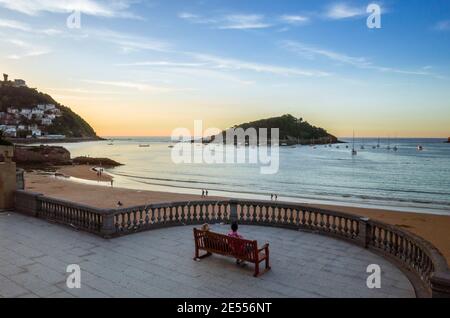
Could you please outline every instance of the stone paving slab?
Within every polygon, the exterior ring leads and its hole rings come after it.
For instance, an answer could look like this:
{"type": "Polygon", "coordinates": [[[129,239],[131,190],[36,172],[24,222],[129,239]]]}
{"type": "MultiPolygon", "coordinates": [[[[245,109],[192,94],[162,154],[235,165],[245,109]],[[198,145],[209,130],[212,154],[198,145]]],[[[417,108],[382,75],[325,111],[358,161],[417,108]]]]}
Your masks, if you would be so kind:
{"type": "MultiPolygon", "coordinates": [[[[253,277],[253,264],[243,268],[236,265],[233,259],[214,255],[200,261],[193,261],[194,246],[192,226],[176,227],[145,232],[109,240],[105,240],[89,234],[14,213],[4,214],[0,214],[0,297],[46,297],[53,298],[88,297],[289,297],[415,297],[414,289],[404,274],[385,259],[357,246],[331,238],[305,232],[258,226],[241,226],[240,231],[247,239],[256,239],[261,245],[270,242],[272,270],[258,278],[253,277]],[[366,285],[367,274],[366,269],[369,264],[379,264],[382,270],[382,289],[368,289],[366,285]],[[81,268],[81,289],[69,289],[66,285],[66,267],[70,264],[78,264],[81,268]]],[[[228,232],[228,226],[217,224],[212,226],[213,231],[224,233],[228,232]]]]}

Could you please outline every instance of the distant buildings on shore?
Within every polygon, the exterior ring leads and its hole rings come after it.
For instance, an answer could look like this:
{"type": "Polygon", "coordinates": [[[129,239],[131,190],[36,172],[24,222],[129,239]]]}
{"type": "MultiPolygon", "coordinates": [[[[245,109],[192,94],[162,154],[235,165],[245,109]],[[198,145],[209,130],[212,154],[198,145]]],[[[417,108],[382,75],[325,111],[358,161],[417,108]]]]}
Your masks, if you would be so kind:
{"type": "MultiPolygon", "coordinates": [[[[0,129],[5,137],[11,137],[15,138],[19,137],[26,138],[50,137],[53,135],[44,135],[43,131],[48,127],[52,125],[55,119],[62,116],[61,111],[53,104],[41,104],[20,109],[13,107],[9,107],[6,112],[0,112],[0,129]]],[[[63,135],[58,135],[56,139],[66,138],[63,135]]]]}
{"type": "Polygon", "coordinates": [[[27,87],[26,83],[24,80],[20,79],[14,79],[14,81],[9,81],[8,78],[9,77],[8,74],[3,74],[3,81],[0,82],[0,87],[8,86],[15,87],[27,87]]]}

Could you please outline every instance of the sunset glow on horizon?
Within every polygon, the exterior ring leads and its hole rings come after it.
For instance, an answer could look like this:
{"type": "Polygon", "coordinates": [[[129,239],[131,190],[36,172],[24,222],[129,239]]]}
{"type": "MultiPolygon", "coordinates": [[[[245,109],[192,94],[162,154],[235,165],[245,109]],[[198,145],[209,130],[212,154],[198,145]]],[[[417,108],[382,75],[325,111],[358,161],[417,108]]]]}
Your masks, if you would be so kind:
{"type": "Polygon", "coordinates": [[[450,133],[450,4],[446,1],[430,1],[426,15],[417,0],[408,2],[392,0],[382,2],[382,29],[370,29],[366,26],[368,1],[285,1],[253,0],[234,2],[219,0],[192,2],[172,0],[161,2],[88,0],[63,3],[56,1],[13,1],[1,0],[0,5],[0,72],[26,80],[28,85],[50,95],[58,102],[69,107],[87,121],[100,136],[170,136],[173,130],[180,127],[192,129],[194,120],[203,120],[205,128],[225,129],[236,124],[287,114],[302,118],[341,138],[350,136],[383,138],[422,137],[448,138],[450,133]],[[81,28],[70,29],[65,22],[77,5],[81,5],[81,28]]]}

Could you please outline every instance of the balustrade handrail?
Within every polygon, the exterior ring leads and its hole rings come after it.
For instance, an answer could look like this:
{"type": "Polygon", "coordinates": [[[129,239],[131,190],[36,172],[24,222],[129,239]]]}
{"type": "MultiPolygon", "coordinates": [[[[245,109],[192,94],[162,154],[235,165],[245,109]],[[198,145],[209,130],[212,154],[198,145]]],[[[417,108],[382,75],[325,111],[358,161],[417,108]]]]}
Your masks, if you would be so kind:
{"type": "Polygon", "coordinates": [[[425,288],[427,294],[437,297],[450,297],[450,271],[446,260],[436,247],[424,239],[404,229],[357,215],[287,202],[233,199],[215,200],[199,200],[159,203],[112,209],[101,209],[65,200],[50,198],[39,194],[18,190],[16,198],[16,209],[30,215],[53,220],[64,224],[75,225],[80,229],[108,238],[164,227],[191,224],[200,224],[210,222],[227,222],[236,220],[244,224],[276,226],[284,228],[305,230],[340,238],[369,249],[379,252],[386,257],[393,259],[404,268],[415,274],[425,288]]]}
{"type": "Polygon", "coordinates": [[[75,202],[62,199],[58,199],[41,195],[38,195],[37,198],[38,201],[41,202],[51,203],[68,207],[85,210],[96,214],[102,215],[106,215],[111,214],[111,210],[109,209],[104,209],[93,207],[89,205],[76,203],[75,202]]]}

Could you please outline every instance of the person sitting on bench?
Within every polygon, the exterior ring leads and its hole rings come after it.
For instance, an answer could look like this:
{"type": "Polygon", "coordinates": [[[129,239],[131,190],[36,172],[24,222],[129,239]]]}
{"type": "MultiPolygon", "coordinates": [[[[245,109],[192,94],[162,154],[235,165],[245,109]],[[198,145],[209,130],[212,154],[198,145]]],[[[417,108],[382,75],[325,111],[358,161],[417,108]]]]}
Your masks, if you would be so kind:
{"type": "MultiPolygon", "coordinates": [[[[239,238],[240,239],[244,239],[244,237],[238,233],[238,224],[237,222],[233,222],[231,225],[231,230],[228,234],[229,237],[239,238]]],[[[246,262],[242,260],[238,259],[236,260],[236,264],[245,266],[246,264],[246,262]]],[[[243,248],[243,246],[235,246],[234,248],[236,249],[243,248]]]]}

